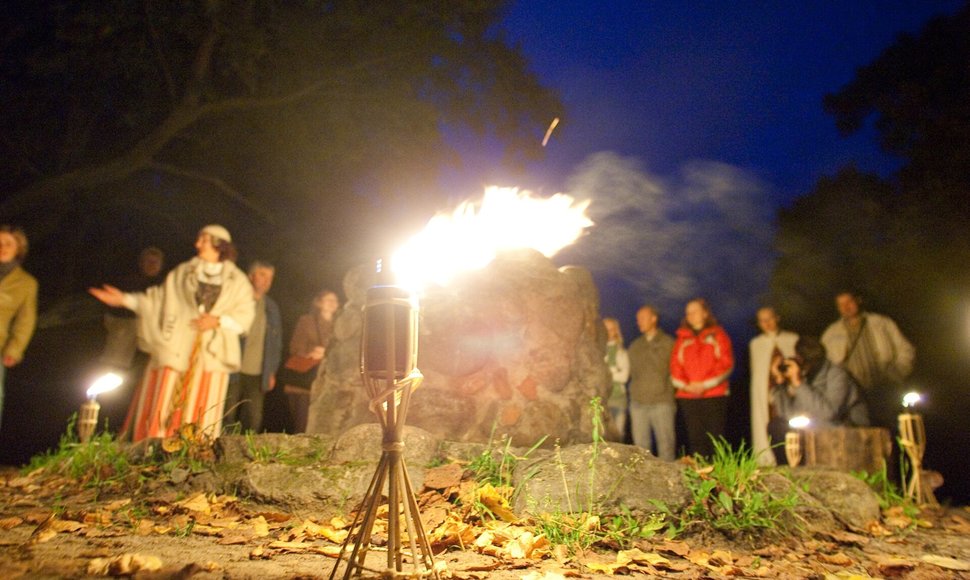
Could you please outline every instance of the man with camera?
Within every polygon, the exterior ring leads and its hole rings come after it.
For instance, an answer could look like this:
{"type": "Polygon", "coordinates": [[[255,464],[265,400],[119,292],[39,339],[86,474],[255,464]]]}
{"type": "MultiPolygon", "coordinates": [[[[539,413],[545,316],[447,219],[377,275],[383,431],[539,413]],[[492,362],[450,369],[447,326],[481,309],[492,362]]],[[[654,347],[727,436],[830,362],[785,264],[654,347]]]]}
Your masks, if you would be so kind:
{"type": "MultiPolygon", "coordinates": [[[[778,358],[773,362],[771,370],[773,381],[776,385],[772,393],[772,399],[780,415],[769,423],[769,431],[773,441],[784,441],[790,418],[801,415],[807,416],[816,427],[847,426],[869,426],[868,409],[857,384],[846,370],[828,360],[824,346],[815,337],[801,336],[795,346],[795,356],[784,359],[778,358]]],[[[784,450],[776,447],[775,450],[779,465],[784,463],[784,450]]]]}

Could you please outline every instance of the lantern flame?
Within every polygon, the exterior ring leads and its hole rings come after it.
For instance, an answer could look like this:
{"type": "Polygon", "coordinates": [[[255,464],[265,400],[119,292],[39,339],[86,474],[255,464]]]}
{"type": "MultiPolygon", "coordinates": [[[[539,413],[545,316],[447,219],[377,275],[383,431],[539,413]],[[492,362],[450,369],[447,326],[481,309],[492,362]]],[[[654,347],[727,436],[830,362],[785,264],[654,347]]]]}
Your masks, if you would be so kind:
{"type": "Polygon", "coordinates": [[[533,197],[530,192],[516,188],[488,187],[480,203],[462,202],[451,215],[439,214],[433,217],[424,229],[408,241],[392,258],[392,268],[401,286],[415,291],[431,283],[444,285],[458,273],[484,268],[503,250],[532,248],[549,257],[577,240],[586,228],[594,224],[585,213],[590,201],[576,202],[572,196],[560,193],[547,198],[533,197]]]}
{"type": "Polygon", "coordinates": [[[793,417],[789,420],[789,427],[792,429],[804,429],[808,427],[811,423],[809,417],[802,415],[797,416],[793,417]]]}
{"type": "Polygon", "coordinates": [[[902,400],[902,404],[904,408],[915,408],[918,404],[922,402],[922,397],[920,393],[913,391],[914,392],[909,392],[904,395],[902,400]]]}
{"type": "Polygon", "coordinates": [[[97,378],[91,385],[86,392],[88,398],[93,400],[100,394],[111,391],[119,387],[124,381],[123,377],[115,373],[109,372],[97,378]]]}

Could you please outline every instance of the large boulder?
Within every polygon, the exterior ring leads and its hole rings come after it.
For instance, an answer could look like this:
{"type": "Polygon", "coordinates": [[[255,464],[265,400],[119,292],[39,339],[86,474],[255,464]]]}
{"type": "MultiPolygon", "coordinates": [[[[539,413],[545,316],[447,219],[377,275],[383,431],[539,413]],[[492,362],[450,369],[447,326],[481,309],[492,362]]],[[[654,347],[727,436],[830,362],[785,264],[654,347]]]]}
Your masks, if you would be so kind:
{"type": "Polygon", "coordinates": [[[843,471],[807,468],[793,469],[793,477],[796,482],[805,485],[807,492],[829,510],[843,524],[856,529],[865,529],[870,522],[879,521],[881,517],[881,512],[879,498],[867,483],[852,475],[843,471]]]}
{"type": "MultiPolygon", "coordinates": [[[[418,365],[426,380],[412,397],[407,423],[423,428],[441,439],[481,443],[506,434],[515,446],[528,447],[546,435],[547,446],[557,440],[564,444],[591,441],[590,399],[608,394],[609,376],[604,360],[605,339],[600,319],[598,293],[588,272],[575,266],[558,269],[549,259],[530,249],[501,254],[487,268],[462,275],[445,287],[433,288],[421,299],[418,365]]],[[[335,320],[335,333],[322,374],[313,385],[308,431],[334,436],[355,425],[373,421],[359,371],[362,296],[372,279],[355,269],[344,283],[350,299],[335,320]]],[[[608,430],[613,430],[608,414],[603,414],[608,430]]]]}
{"type": "Polygon", "coordinates": [[[658,502],[676,513],[690,502],[690,494],[684,482],[683,465],[658,459],[640,447],[613,443],[577,444],[530,461],[521,462],[514,473],[517,492],[515,507],[517,512],[535,514],[592,511],[617,511],[624,508],[642,514],[662,512],[658,502]]]}

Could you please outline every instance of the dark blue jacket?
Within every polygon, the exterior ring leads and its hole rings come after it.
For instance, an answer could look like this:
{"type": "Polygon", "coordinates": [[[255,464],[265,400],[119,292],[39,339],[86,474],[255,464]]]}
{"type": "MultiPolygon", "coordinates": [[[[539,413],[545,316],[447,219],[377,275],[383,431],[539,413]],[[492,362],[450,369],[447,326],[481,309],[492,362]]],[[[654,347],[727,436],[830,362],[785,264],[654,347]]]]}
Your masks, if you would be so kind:
{"type": "MultiPolygon", "coordinates": [[[[262,366],[261,383],[261,392],[269,392],[269,377],[275,375],[282,361],[282,351],[283,347],[281,314],[277,303],[266,294],[264,301],[266,312],[266,327],[262,366]]],[[[240,338],[242,350],[245,350],[245,336],[240,338]]]]}

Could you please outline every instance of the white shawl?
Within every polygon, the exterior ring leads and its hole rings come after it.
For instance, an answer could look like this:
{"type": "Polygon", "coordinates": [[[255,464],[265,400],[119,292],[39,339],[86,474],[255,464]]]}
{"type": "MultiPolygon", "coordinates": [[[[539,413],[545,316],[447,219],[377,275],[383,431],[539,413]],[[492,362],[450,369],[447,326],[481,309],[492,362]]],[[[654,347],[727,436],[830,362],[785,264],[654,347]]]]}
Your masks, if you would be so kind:
{"type": "MultiPolygon", "coordinates": [[[[196,273],[201,259],[196,257],[179,265],[170,272],[162,284],[147,289],[145,293],[135,295],[136,303],[134,310],[139,316],[138,329],[140,348],[152,355],[152,365],[170,367],[182,373],[187,369],[190,355],[197,332],[190,323],[200,316],[200,307],[195,298],[198,282],[196,273]]],[[[230,317],[245,333],[250,328],[254,317],[253,289],[246,275],[233,262],[225,261],[223,270],[221,291],[209,314],[218,317],[230,317]]],[[[239,333],[228,325],[221,325],[215,329],[204,332],[202,338],[202,368],[206,371],[238,372],[241,358],[239,333]]]]}
{"type": "Polygon", "coordinates": [[[761,334],[753,339],[749,344],[750,362],[751,447],[760,465],[771,465],[775,463],[773,454],[769,451],[770,445],[767,429],[769,420],[768,410],[769,400],[769,375],[772,355],[776,346],[785,358],[794,356],[798,335],[789,331],[779,331],[776,335],[761,334]]]}

